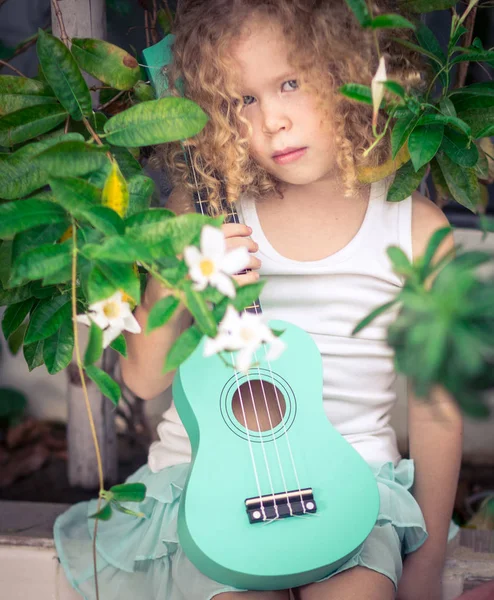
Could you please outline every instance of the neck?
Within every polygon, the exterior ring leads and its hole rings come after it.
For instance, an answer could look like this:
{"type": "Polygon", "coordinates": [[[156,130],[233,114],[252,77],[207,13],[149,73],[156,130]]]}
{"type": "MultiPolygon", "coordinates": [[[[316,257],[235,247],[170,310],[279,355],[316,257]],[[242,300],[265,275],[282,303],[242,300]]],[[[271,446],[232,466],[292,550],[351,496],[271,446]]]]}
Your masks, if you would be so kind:
{"type": "Polygon", "coordinates": [[[334,173],[330,173],[325,176],[315,181],[305,184],[295,185],[297,184],[283,184],[282,189],[283,195],[287,202],[303,197],[305,202],[309,201],[312,203],[324,202],[325,206],[330,202],[336,202],[345,200],[343,182],[340,176],[334,173]]]}

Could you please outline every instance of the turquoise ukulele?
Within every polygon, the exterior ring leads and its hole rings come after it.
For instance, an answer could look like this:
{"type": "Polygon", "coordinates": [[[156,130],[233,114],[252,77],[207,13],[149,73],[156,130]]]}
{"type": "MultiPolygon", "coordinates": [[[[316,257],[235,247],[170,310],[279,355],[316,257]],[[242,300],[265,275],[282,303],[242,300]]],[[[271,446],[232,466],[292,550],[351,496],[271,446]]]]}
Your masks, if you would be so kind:
{"type": "Polygon", "coordinates": [[[212,579],[235,587],[256,590],[284,589],[309,583],[330,574],[357,551],[375,524],[379,507],[377,484],[371,470],[362,458],[331,425],[324,412],[322,398],[322,362],[318,348],[308,333],[284,321],[272,320],[269,326],[285,330],[281,337],[288,346],[278,359],[268,364],[263,348],[257,352],[259,368],[253,367],[246,376],[236,372],[216,356],[203,358],[203,342],[177,372],[173,384],[173,396],[177,410],[190,438],[192,449],[192,466],[179,508],[178,529],[179,539],[185,553],[197,568],[212,579]],[[264,392],[269,387],[271,401],[275,385],[282,410],[276,401],[269,406],[273,424],[271,429],[244,427],[248,423],[237,408],[241,396],[245,409],[252,407],[251,389],[257,392],[255,402],[258,414],[265,403],[259,379],[263,380],[264,392]]]}
{"type": "MultiPolygon", "coordinates": [[[[285,330],[281,337],[288,346],[278,359],[269,363],[263,347],[256,353],[256,365],[246,375],[236,372],[217,356],[203,357],[204,340],[178,370],[173,381],[173,395],[176,408],[189,436],[192,449],[192,465],[179,506],[178,525],[179,541],[186,555],[198,569],[213,580],[239,588],[254,590],[284,589],[307,584],[330,574],[358,550],[375,524],[379,508],[378,484],[366,462],[331,425],[323,409],[322,392],[322,362],[319,350],[309,334],[288,322],[274,320],[269,323],[272,328],[285,330]]],[[[158,96],[167,88],[165,72],[159,65],[170,61],[172,36],[144,51],[144,58],[158,96]]],[[[260,312],[260,303],[256,302],[246,310],[260,312]]],[[[228,215],[238,222],[235,211],[228,215]]],[[[202,213],[200,200],[195,205],[202,213]]]]}

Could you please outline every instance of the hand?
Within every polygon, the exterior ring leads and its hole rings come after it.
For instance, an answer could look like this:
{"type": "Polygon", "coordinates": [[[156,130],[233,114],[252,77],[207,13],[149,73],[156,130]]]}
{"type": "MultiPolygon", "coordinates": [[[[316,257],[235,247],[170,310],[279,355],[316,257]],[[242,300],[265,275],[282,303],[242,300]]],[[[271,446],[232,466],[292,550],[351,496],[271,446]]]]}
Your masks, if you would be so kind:
{"type": "MultiPolygon", "coordinates": [[[[244,245],[250,253],[258,251],[258,245],[249,237],[252,231],[249,227],[243,224],[235,223],[227,223],[221,226],[225,237],[227,251],[244,245]]],[[[239,286],[256,282],[259,278],[259,273],[255,270],[260,268],[261,262],[258,258],[251,256],[247,269],[251,269],[246,274],[232,276],[239,286]]]]}
{"type": "Polygon", "coordinates": [[[442,600],[442,575],[443,567],[437,565],[431,561],[425,561],[412,553],[405,559],[403,567],[403,573],[398,585],[396,600],[442,600]]]}

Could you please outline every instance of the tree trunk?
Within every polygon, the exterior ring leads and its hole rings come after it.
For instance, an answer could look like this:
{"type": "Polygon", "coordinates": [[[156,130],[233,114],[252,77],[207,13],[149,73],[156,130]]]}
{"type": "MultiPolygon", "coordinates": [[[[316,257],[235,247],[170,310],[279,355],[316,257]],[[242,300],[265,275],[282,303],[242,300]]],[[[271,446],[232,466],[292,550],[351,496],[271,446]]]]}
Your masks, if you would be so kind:
{"type": "MultiPolygon", "coordinates": [[[[68,389],[67,397],[68,405],[68,422],[67,427],[68,449],[68,476],[70,484],[88,489],[98,489],[99,483],[96,456],[78,369],[74,357],[67,369],[68,389]]],[[[110,485],[118,481],[118,462],[116,432],[114,418],[114,407],[110,400],[102,396],[97,386],[86,377],[87,389],[102,457],[105,484],[110,485]]],[[[102,39],[106,39],[106,16],[104,0],[58,0],[66,35],[70,38],[75,37],[84,37],[102,39]]],[[[96,365],[110,373],[115,363],[115,352],[108,348],[96,365]]],[[[78,324],[81,354],[87,345],[89,328],[78,324]]],[[[55,36],[62,37],[59,21],[52,1],[52,29],[55,36]]],[[[84,73],[83,74],[89,86],[102,85],[99,81],[84,73]]],[[[98,103],[99,92],[92,92],[93,106],[98,103]]]]}

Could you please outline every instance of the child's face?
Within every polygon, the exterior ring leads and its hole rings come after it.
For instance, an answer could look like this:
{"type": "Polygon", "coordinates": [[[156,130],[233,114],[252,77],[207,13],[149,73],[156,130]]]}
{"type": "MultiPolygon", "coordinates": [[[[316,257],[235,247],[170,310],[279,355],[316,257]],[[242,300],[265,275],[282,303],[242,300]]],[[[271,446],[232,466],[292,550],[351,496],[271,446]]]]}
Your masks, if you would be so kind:
{"type": "Polygon", "coordinates": [[[281,27],[275,22],[251,18],[245,32],[233,46],[233,55],[239,66],[239,93],[244,99],[242,114],[252,125],[252,135],[250,139],[250,154],[263,168],[283,182],[296,185],[309,184],[334,174],[335,166],[333,136],[331,127],[318,104],[319,99],[308,91],[299,88],[301,78],[288,59],[288,49],[281,27]]]}

